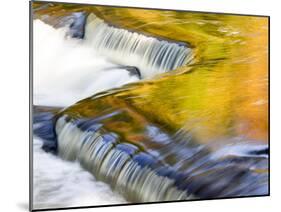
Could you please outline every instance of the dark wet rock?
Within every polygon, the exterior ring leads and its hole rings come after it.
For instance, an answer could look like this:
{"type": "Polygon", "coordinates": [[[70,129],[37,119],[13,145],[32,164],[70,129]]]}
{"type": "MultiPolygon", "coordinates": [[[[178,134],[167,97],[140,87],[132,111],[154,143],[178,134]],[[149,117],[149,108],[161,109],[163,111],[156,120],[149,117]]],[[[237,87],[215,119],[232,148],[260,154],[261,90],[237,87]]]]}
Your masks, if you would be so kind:
{"type": "Polygon", "coordinates": [[[132,66],[124,66],[123,68],[127,70],[130,74],[130,76],[137,76],[140,80],[142,78],[140,70],[136,67],[132,66]]]}
{"type": "Polygon", "coordinates": [[[249,154],[254,155],[260,156],[261,155],[269,155],[269,148],[267,147],[264,148],[259,150],[256,150],[248,152],[249,154]]]}
{"type": "Polygon", "coordinates": [[[47,152],[52,152],[50,153],[56,154],[57,152],[57,136],[55,132],[55,112],[53,111],[59,110],[55,108],[39,107],[34,107],[33,116],[33,133],[36,137],[37,136],[43,140],[43,144],[42,149],[47,152]]]}
{"type": "Polygon", "coordinates": [[[72,13],[72,21],[70,25],[69,26],[69,32],[68,32],[71,37],[76,38],[83,39],[84,37],[85,32],[85,28],[87,16],[87,14],[83,12],[72,13]]]}

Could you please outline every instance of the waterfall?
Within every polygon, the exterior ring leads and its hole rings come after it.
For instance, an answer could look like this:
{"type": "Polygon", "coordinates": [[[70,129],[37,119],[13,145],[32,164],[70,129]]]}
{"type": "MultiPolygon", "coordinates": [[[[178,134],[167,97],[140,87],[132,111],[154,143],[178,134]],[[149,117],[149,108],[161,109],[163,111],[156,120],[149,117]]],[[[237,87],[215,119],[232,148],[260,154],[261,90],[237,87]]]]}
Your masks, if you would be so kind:
{"type": "Polygon", "coordinates": [[[127,203],[121,195],[112,191],[108,185],[95,179],[95,177],[90,173],[82,168],[80,164],[66,161],[54,155],[47,153],[42,150],[42,143],[45,143],[41,139],[36,137],[34,140],[34,161],[33,165],[34,169],[33,178],[33,207],[37,209],[55,208],[68,207],[87,206],[95,204],[103,205],[114,204],[127,203]]]}
{"type": "Polygon", "coordinates": [[[103,21],[92,14],[87,17],[84,13],[74,13],[74,14],[57,22],[57,29],[39,20],[34,20],[34,101],[35,105],[61,106],[68,106],[82,99],[100,92],[119,87],[126,84],[138,81],[143,78],[150,78],[158,74],[175,69],[190,62],[192,58],[192,51],[185,44],[168,41],[146,36],[141,34],[110,26],[103,21]],[[54,50],[52,46],[56,47],[54,52],[54,50]]]}
{"type": "Polygon", "coordinates": [[[207,198],[230,197],[245,195],[261,195],[267,193],[267,174],[255,171],[265,169],[267,162],[267,157],[261,153],[253,154],[254,151],[266,151],[267,146],[262,146],[248,145],[247,152],[253,152],[245,157],[242,157],[238,150],[242,148],[242,155],[245,149],[238,145],[234,153],[225,151],[223,148],[216,153],[210,152],[206,147],[192,144],[192,139],[179,134],[172,138],[153,125],[142,143],[156,143],[160,145],[155,149],[144,149],[134,143],[135,142],[125,141],[115,133],[106,131],[103,127],[103,121],[109,118],[119,114],[119,112],[115,112],[102,117],[88,119],[78,118],[72,118],[65,113],[61,114],[56,123],[55,128],[58,144],[58,155],[65,160],[78,161],[83,167],[94,175],[97,179],[107,183],[115,190],[131,201],[136,202],[147,202],[207,198]],[[253,184],[254,181],[259,183],[253,184]]]}
{"type": "MultiPolygon", "coordinates": [[[[44,140],[42,148],[46,151],[59,155],[63,159],[77,162],[97,179],[110,185],[113,190],[118,192],[129,201],[136,202],[149,202],[206,198],[231,197],[254,195],[263,195],[268,193],[268,183],[267,165],[268,146],[262,146],[253,144],[245,145],[233,144],[214,151],[210,146],[195,143],[193,136],[178,132],[173,136],[148,121],[144,124],[138,120],[134,120],[138,125],[138,132],[142,139],[135,141],[133,136],[126,140],[119,134],[106,129],[103,122],[106,118],[118,115],[120,111],[110,112],[110,106],[116,102],[110,102],[106,107],[103,116],[94,116],[85,117],[77,111],[71,111],[71,106],[55,114],[46,112],[34,117],[34,134],[44,140]]],[[[39,105],[68,106],[82,99],[100,92],[94,99],[88,99],[77,104],[86,110],[99,109],[98,104],[92,108],[87,105],[87,101],[94,101],[102,97],[110,89],[122,86],[126,84],[135,82],[143,78],[147,79],[159,74],[173,70],[191,62],[193,55],[192,49],[186,44],[180,42],[162,39],[116,27],[107,23],[93,14],[86,17],[82,14],[76,13],[71,20],[67,19],[69,26],[57,29],[37,20],[34,23],[34,102],[39,105]],[[53,50],[52,46],[56,46],[56,51],[53,50]]],[[[130,124],[134,117],[128,116],[130,124]]]]}
{"type": "Polygon", "coordinates": [[[90,124],[87,122],[76,123],[68,120],[66,116],[63,116],[58,119],[56,126],[56,132],[58,136],[58,153],[60,157],[71,161],[78,160],[84,168],[92,173],[98,179],[110,184],[116,190],[124,196],[130,201],[139,202],[177,200],[189,199],[191,196],[187,191],[178,189],[175,185],[175,180],[166,176],[155,173],[155,168],[160,172],[165,166],[158,162],[156,158],[153,158],[148,154],[141,152],[135,145],[118,141],[118,136],[112,133],[103,132],[101,124],[95,123],[90,124]]]}
{"type": "MultiPolygon", "coordinates": [[[[34,62],[33,84],[34,94],[33,96],[35,105],[54,106],[69,106],[80,100],[96,93],[121,86],[133,82],[139,81],[139,75],[134,67],[123,66],[119,64],[112,63],[102,56],[96,51],[81,40],[66,36],[70,32],[76,35],[79,34],[79,31],[69,31],[69,27],[62,27],[57,29],[39,20],[35,20],[33,25],[34,27],[34,62]]],[[[76,27],[76,29],[82,29],[82,27],[76,27]]],[[[71,26],[77,26],[76,23],[71,26]]]]}
{"type": "Polygon", "coordinates": [[[86,26],[84,38],[91,46],[103,55],[116,63],[124,65],[134,66],[138,68],[143,78],[151,77],[157,74],[173,70],[190,62],[193,56],[192,51],[186,44],[174,41],[175,42],[148,36],[142,34],[111,26],[101,19],[92,13],[88,16],[86,26]]]}
{"type": "MultiPolygon", "coordinates": [[[[181,43],[169,41],[147,36],[134,32],[110,26],[92,14],[87,17],[80,13],[76,13],[69,17],[57,22],[57,29],[39,20],[34,20],[34,105],[54,106],[63,107],[73,104],[77,101],[97,93],[114,88],[146,78],[152,77],[157,74],[172,70],[189,62],[192,57],[191,49],[181,43]],[[56,46],[56,51],[51,47],[56,46]]],[[[113,188],[124,196],[130,201],[155,201],[188,199],[193,196],[184,189],[179,189],[176,185],[176,179],[155,173],[154,167],[147,166],[147,160],[157,161],[148,154],[139,150],[136,146],[128,143],[117,143],[117,136],[111,133],[104,134],[100,130],[101,124],[93,125],[87,131],[83,131],[74,124],[66,121],[61,116],[57,121],[54,112],[42,112],[34,111],[34,134],[42,139],[43,144],[41,148],[45,151],[57,154],[62,158],[73,161],[78,160],[81,165],[98,179],[108,183],[113,188]]],[[[158,173],[163,172],[164,164],[158,163],[158,173]]]]}

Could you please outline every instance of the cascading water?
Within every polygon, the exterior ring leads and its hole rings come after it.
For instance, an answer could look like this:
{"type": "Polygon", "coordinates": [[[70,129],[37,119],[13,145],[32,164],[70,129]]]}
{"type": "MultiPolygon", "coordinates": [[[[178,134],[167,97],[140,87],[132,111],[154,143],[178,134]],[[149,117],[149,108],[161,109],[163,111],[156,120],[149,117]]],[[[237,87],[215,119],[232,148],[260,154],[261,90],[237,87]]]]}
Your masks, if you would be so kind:
{"type": "MultiPolygon", "coordinates": [[[[62,21],[56,24],[57,29],[38,20],[34,20],[34,104],[37,105],[65,107],[96,93],[137,81],[141,78],[151,78],[157,74],[172,70],[189,62],[192,58],[191,49],[182,44],[161,40],[110,26],[92,14],[86,19],[85,14],[75,13],[73,15],[62,19],[62,21]]],[[[129,144],[118,145],[118,149],[112,149],[112,143],[115,139],[113,135],[105,136],[111,141],[105,143],[100,134],[95,134],[91,132],[86,135],[70,123],[65,127],[61,118],[56,125],[57,133],[53,134],[50,123],[47,123],[43,112],[43,119],[34,120],[34,133],[40,136],[34,139],[34,159],[35,163],[34,178],[36,186],[34,193],[37,208],[43,208],[47,205],[52,207],[75,206],[76,202],[91,204],[90,197],[96,193],[90,193],[88,188],[79,190],[71,185],[72,178],[66,183],[57,179],[63,179],[63,174],[75,171],[88,186],[105,194],[92,200],[99,204],[120,203],[125,201],[116,194],[111,193],[106,186],[92,182],[88,182],[87,173],[83,173],[78,164],[72,165],[66,163],[55,157],[43,152],[38,146],[49,152],[57,153],[60,157],[70,160],[77,160],[98,179],[109,183],[114,182],[111,186],[125,196],[132,196],[127,200],[138,201],[149,201],[180,199],[186,199],[189,195],[173,186],[174,180],[155,174],[151,168],[140,166],[129,159],[137,149],[129,144]],[[70,185],[77,194],[73,198],[67,197],[61,189],[55,193],[49,192],[43,192],[46,186],[65,188],[70,185]],[[47,170],[43,166],[51,163],[57,166],[62,171],[56,170],[56,181],[51,178],[53,171],[47,170]],[[79,139],[74,139],[82,136],[92,141],[82,146],[79,139]],[[127,170],[134,170],[133,180],[129,180],[131,173],[127,170]],[[59,203],[65,198],[70,200],[63,203],[59,203]],[[52,139],[58,140],[58,146],[54,143],[52,139]],[[113,197],[107,199],[106,194],[113,197]],[[139,188],[145,182],[145,187],[139,188]],[[128,168],[121,168],[125,164],[128,168]],[[137,189],[143,190],[137,193],[137,189]],[[38,199],[38,195],[43,197],[38,199]]]]}
{"type": "Polygon", "coordinates": [[[151,201],[157,201],[174,200],[187,199],[189,195],[185,190],[179,190],[174,184],[176,180],[156,174],[153,169],[158,168],[159,172],[164,168],[168,168],[163,164],[155,162],[158,161],[146,153],[142,153],[138,147],[129,143],[122,143],[114,133],[106,133],[101,130],[102,125],[93,120],[79,123],[80,130],[74,123],[65,121],[65,117],[60,117],[56,124],[56,132],[58,136],[58,153],[60,157],[69,160],[78,160],[84,168],[94,174],[97,178],[110,184],[115,189],[124,195],[128,200],[136,202],[151,201]]]}
{"type": "Polygon", "coordinates": [[[34,205],[36,209],[50,207],[52,208],[76,206],[88,206],[92,204],[100,204],[102,205],[126,203],[126,200],[119,194],[112,192],[109,186],[104,183],[97,181],[94,176],[93,176],[82,168],[79,163],[67,162],[54,155],[47,153],[41,149],[44,142],[39,138],[35,137],[33,142],[34,160],[34,179],[33,183],[34,187],[34,205]]]}
{"type": "Polygon", "coordinates": [[[267,182],[268,178],[266,173],[258,173],[267,168],[267,155],[257,153],[267,151],[267,145],[254,144],[251,140],[248,145],[244,140],[242,143],[236,141],[227,148],[221,148],[214,152],[202,145],[197,144],[191,136],[177,135],[172,137],[157,127],[152,125],[146,127],[138,126],[138,130],[141,131],[144,136],[141,141],[127,140],[119,136],[115,133],[107,132],[103,125],[121,114],[123,115],[127,112],[114,112],[105,116],[89,119],[71,118],[66,110],[58,119],[55,126],[58,142],[58,152],[59,156],[67,160],[75,161],[78,160],[85,169],[89,171],[100,180],[110,184],[112,188],[120,193],[130,201],[137,202],[143,202],[177,200],[200,198],[227,197],[233,197],[241,195],[261,195],[268,192],[267,182]],[[253,184],[252,181],[259,182],[258,184],[253,184]]]}
{"type": "Polygon", "coordinates": [[[141,78],[151,78],[157,74],[172,70],[189,62],[192,58],[192,54],[191,49],[181,44],[165,41],[135,33],[122,29],[111,27],[92,13],[87,19],[81,14],[76,14],[73,19],[62,19],[68,25],[57,29],[46,24],[39,20],[34,20],[34,70],[39,70],[34,72],[34,104],[38,105],[67,106],[96,93],[137,81],[141,78]],[[85,36],[83,32],[85,23],[85,36]],[[83,39],[74,39],[78,37],[83,39]],[[67,35],[72,36],[67,38],[67,35]]]}
{"type": "Polygon", "coordinates": [[[75,103],[77,101],[101,91],[107,90],[114,87],[118,87],[128,83],[139,81],[139,76],[130,73],[127,68],[110,62],[104,57],[100,55],[92,48],[87,45],[80,39],[67,38],[66,34],[69,28],[65,27],[56,29],[46,24],[39,20],[35,20],[34,23],[34,81],[34,105],[61,106],[68,106],[75,103]]]}
{"type": "MultiPolygon", "coordinates": [[[[212,101],[221,90],[226,94],[230,89],[212,83],[221,81],[213,80],[212,75],[215,71],[200,70],[202,75],[195,72],[196,77],[175,79],[167,77],[163,79],[145,82],[146,79],[152,79],[155,75],[167,72],[190,63],[193,58],[193,52],[189,45],[184,43],[160,38],[132,31],[108,24],[94,14],[74,12],[71,16],[63,18],[56,23],[54,28],[38,20],[34,20],[34,104],[65,107],[51,112],[34,111],[34,133],[37,137],[35,141],[35,161],[44,159],[46,163],[38,163],[34,170],[38,193],[45,194],[45,202],[37,199],[39,207],[54,205],[66,198],[63,192],[44,192],[45,187],[40,187],[41,181],[54,188],[67,186],[60,180],[56,181],[51,178],[51,169],[48,173],[40,164],[56,164],[63,172],[57,171],[57,179],[64,179],[64,175],[71,175],[71,170],[75,171],[79,179],[86,176],[85,185],[97,191],[102,190],[101,198],[95,199],[96,192],[78,190],[74,185],[72,193],[93,195],[93,204],[114,203],[125,202],[121,195],[128,201],[137,202],[165,201],[204,198],[232,197],[268,194],[268,146],[265,142],[246,138],[240,130],[247,123],[244,119],[242,124],[234,118],[229,120],[225,115],[213,125],[218,136],[214,139],[223,140],[222,145],[213,140],[208,144],[201,141],[202,137],[208,137],[208,123],[214,119],[213,111],[203,105],[200,94],[204,87],[198,80],[208,83],[207,89],[210,95],[205,98],[210,107],[219,106],[222,101],[212,101]],[[161,96],[161,102],[156,108],[160,114],[170,111],[177,117],[164,114],[162,118],[143,109],[153,107],[155,102],[149,100],[149,96],[154,100],[161,96]],[[189,109],[185,119],[193,123],[175,125],[176,130],[168,125],[177,121],[189,109]],[[180,83],[192,85],[173,91],[180,83]],[[38,146],[39,136],[42,140],[44,152],[38,146]],[[97,179],[111,186],[112,191],[104,184],[98,184],[97,179]],[[222,127],[217,129],[217,123],[226,126],[227,130],[222,127]],[[136,82],[144,78],[144,82],[123,86],[136,82]],[[111,195],[113,197],[107,201],[101,201],[111,195]],[[95,177],[90,179],[87,171],[95,177]],[[196,98],[189,98],[191,92],[196,98]],[[51,155],[45,152],[51,152],[59,156],[51,155]],[[177,107],[185,110],[176,111],[177,107]],[[172,101],[167,104],[166,98],[172,101]],[[40,173],[45,172],[45,178],[40,173]]],[[[210,67],[222,59],[221,55],[225,56],[227,49],[222,54],[214,55],[220,58],[209,62],[210,67]]],[[[211,39],[221,44],[228,45],[223,39],[211,39]]],[[[203,39],[207,37],[204,33],[194,33],[203,39]]],[[[233,108],[236,102],[231,100],[231,105],[224,108],[233,108]]],[[[212,41],[208,51],[215,49],[212,41]]],[[[239,112],[232,110],[231,116],[239,112]]],[[[219,78],[224,79],[218,71],[219,78]]],[[[69,182],[76,181],[70,177],[69,182]]],[[[234,74],[234,70],[226,75],[234,74]]],[[[86,199],[87,204],[92,204],[86,199]]],[[[226,84],[233,82],[228,80],[226,84]]],[[[240,103],[242,98],[238,98],[240,103]]]]}
{"type": "Polygon", "coordinates": [[[181,43],[171,42],[161,39],[143,35],[136,32],[132,32],[109,25],[99,18],[94,14],[90,14],[87,20],[85,35],[85,40],[99,52],[115,62],[125,65],[135,66],[140,70],[142,77],[147,78],[163,72],[170,71],[188,63],[192,60],[192,53],[191,48],[187,47],[187,44],[181,43]]]}

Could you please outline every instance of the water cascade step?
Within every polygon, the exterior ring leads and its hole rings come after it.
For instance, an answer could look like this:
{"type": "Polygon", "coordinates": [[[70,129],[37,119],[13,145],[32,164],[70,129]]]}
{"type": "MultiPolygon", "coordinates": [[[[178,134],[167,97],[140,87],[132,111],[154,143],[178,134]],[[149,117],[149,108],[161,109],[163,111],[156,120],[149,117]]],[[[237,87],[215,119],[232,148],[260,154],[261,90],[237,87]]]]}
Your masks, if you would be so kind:
{"type": "Polygon", "coordinates": [[[140,71],[143,78],[151,77],[157,74],[173,70],[181,66],[188,64],[192,60],[193,56],[192,49],[187,44],[180,42],[166,40],[150,36],[109,25],[109,24],[92,13],[88,16],[86,25],[84,39],[99,52],[114,62],[119,64],[137,67],[140,71]]]}

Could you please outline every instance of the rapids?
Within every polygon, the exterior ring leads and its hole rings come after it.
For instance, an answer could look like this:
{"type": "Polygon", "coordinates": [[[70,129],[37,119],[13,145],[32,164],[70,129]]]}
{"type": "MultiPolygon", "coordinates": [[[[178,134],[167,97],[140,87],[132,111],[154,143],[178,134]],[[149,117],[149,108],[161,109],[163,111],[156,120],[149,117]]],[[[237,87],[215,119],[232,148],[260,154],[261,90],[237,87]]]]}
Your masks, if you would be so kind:
{"type": "MultiPolygon", "coordinates": [[[[107,200],[113,203],[162,201],[264,195],[268,195],[268,161],[269,157],[268,138],[268,98],[267,90],[268,82],[267,63],[268,26],[265,18],[255,17],[177,12],[95,6],[64,6],[60,4],[53,4],[35,11],[34,28],[34,104],[40,107],[34,107],[34,143],[35,182],[46,179],[48,187],[70,189],[74,203],[80,201],[79,196],[91,196],[93,202],[86,200],[87,204],[103,204],[109,194],[113,198],[107,200]],[[72,180],[71,170],[79,179],[86,178],[77,191],[77,186],[48,178],[61,179],[64,173],[72,180]],[[58,164],[65,172],[45,170],[44,162],[58,164]],[[58,110],[50,110],[44,106],[60,106],[58,110]]],[[[43,201],[45,207],[56,205],[66,194],[43,188],[37,182],[34,196],[35,206],[39,207],[43,201]],[[38,193],[48,196],[45,202],[38,198],[38,193]]],[[[72,203],[66,202],[66,206],[72,203]]]]}

